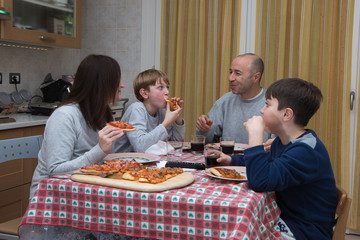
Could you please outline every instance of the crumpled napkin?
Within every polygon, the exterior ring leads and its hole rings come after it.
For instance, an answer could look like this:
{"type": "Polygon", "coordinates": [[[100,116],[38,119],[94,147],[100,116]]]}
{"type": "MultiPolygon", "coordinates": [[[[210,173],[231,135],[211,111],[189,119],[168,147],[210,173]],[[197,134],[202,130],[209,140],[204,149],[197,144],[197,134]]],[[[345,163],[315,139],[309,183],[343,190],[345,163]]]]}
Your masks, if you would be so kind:
{"type": "Polygon", "coordinates": [[[165,166],[167,162],[168,161],[163,160],[156,163],[157,168],[160,168],[165,167],[165,166]]]}
{"type": "Polygon", "coordinates": [[[149,148],[144,152],[148,154],[163,155],[168,155],[166,154],[170,151],[173,151],[174,149],[169,143],[159,140],[158,143],[155,144],[149,147],[149,148]]]}

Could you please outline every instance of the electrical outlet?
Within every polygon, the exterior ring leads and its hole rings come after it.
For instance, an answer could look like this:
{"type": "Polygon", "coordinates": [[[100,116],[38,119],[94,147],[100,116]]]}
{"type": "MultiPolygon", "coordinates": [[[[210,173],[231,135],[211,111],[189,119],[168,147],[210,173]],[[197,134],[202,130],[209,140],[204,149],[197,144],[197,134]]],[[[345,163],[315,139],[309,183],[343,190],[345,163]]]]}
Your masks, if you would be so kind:
{"type": "Polygon", "coordinates": [[[0,84],[2,84],[2,73],[0,73],[0,84]]]}
{"type": "Polygon", "coordinates": [[[20,84],[20,73],[9,73],[9,83],[12,84],[20,84]]]}

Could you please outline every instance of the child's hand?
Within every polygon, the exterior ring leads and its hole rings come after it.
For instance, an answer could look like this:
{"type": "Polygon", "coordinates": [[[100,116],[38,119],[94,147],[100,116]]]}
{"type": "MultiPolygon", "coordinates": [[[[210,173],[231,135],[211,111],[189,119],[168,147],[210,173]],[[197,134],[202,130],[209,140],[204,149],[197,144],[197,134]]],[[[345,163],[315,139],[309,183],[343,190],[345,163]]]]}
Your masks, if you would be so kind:
{"type": "Polygon", "coordinates": [[[173,124],[176,120],[177,124],[182,125],[183,123],[182,116],[181,116],[183,108],[182,110],[182,108],[179,103],[179,105],[180,107],[177,109],[173,111],[170,110],[170,105],[171,104],[167,103],[166,108],[166,114],[163,122],[162,123],[163,126],[167,129],[172,124],[173,124]]]}
{"type": "Polygon", "coordinates": [[[181,110],[180,116],[176,119],[176,123],[179,125],[183,125],[184,122],[181,114],[183,110],[184,102],[182,99],[175,97],[175,99],[178,105],[181,110]]]}
{"type": "Polygon", "coordinates": [[[268,139],[264,144],[264,147],[265,151],[270,151],[271,145],[275,138],[270,138],[272,139],[268,139]]]}
{"type": "Polygon", "coordinates": [[[228,155],[221,152],[220,151],[220,156],[217,160],[218,163],[220,163],[220,165],[227,166],[231,165],[231,156],[228,155]]]}
{"type": "Polygon", "coordinates": [[[263,140],[264,124],[263,118],[260,116],[253,116],[253,117],[249,119],[243,124],[247,131],[249,135],[249,147],[251,147],[263,144],[263,140]]]}
{"type": "Polygon", "coordinates": [[[181,99],[177,97],[174,97],[174,98],[176,101],[178,105],[182,110],[184,102],[182,99],[181,99]]]}
{"type": "Polygon", "coordinates": [[[207,153],[210,155],[214,154],[216,157],[216,155],[219,156],[216,161],[221,165],[227,166],[231,165],[231,157],[228,155],[227,155],[220,151],[216,150],[212,150],[207,153]]]}
{"type": "Polygon", "coordinates": [[[213,122],[213,120],[209,118],[205,115],[202,115],[197,119],[196,126],[200,131],[205,132],[209,131],[211,128],[211,126],[213,122]]]}

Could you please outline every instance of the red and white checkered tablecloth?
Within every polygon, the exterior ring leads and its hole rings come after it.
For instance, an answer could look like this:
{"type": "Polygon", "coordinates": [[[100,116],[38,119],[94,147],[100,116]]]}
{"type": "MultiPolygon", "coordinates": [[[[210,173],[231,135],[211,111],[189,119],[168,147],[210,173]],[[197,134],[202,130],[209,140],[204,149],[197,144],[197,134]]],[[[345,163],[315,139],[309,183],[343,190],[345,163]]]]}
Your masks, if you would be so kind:
{"type": "MultiPolygon", "coordinates": [[[[277,224],[280,212],[275,200],[275,193],[257,193],[249,189],[247,182],[240,182],[221,180],[207,176],[203,171],[193,172],[195,180],[192,184],[183,188],[156,193],[148,193],[74,182],[69,179],[63,179],[51,178],[41,181],[39,188],[30,202],[20,227],[24,225],[38,225],[61,226],[97,232],[109,232],[122,235],[155,239],[282,239],[277,224]]],[[[203,156],[185,153],[183,159],[189,161],[203,161],[203,156]]]]}

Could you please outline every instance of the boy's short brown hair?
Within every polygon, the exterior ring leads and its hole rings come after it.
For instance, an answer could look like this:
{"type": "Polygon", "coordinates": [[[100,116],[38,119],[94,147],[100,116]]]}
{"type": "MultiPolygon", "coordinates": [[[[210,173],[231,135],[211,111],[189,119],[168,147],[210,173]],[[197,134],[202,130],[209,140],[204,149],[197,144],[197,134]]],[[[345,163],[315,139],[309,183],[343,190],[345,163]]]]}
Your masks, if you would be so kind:
{"type": "Polygon", "coordinates": [[[279,80],[270,85],[266,92],[266,99],[275,98],[279,101],[278,110],[281,110],[286,108],[290,108],[293,110],[295,118],[295,123],[302,126],[306,126],[311,118],[315,113],[319,109],[321,101],[323,97],[320,89],[311,83],[301,79],[297,78],[288,78],[279,80]]]}
{"type": "Polygon", "coordinates": [[[148,69],[138,74],[133,83],[134,92],[137,99],[142,102],[144,100],[140,93],[140,91],[142,88],[148,91],[150,86],[154,86],[159,80],[165,81],[164,82],[169,85],[169,81],[167,75],[163,72],[159,70],[153,69],[148,69]]]}

